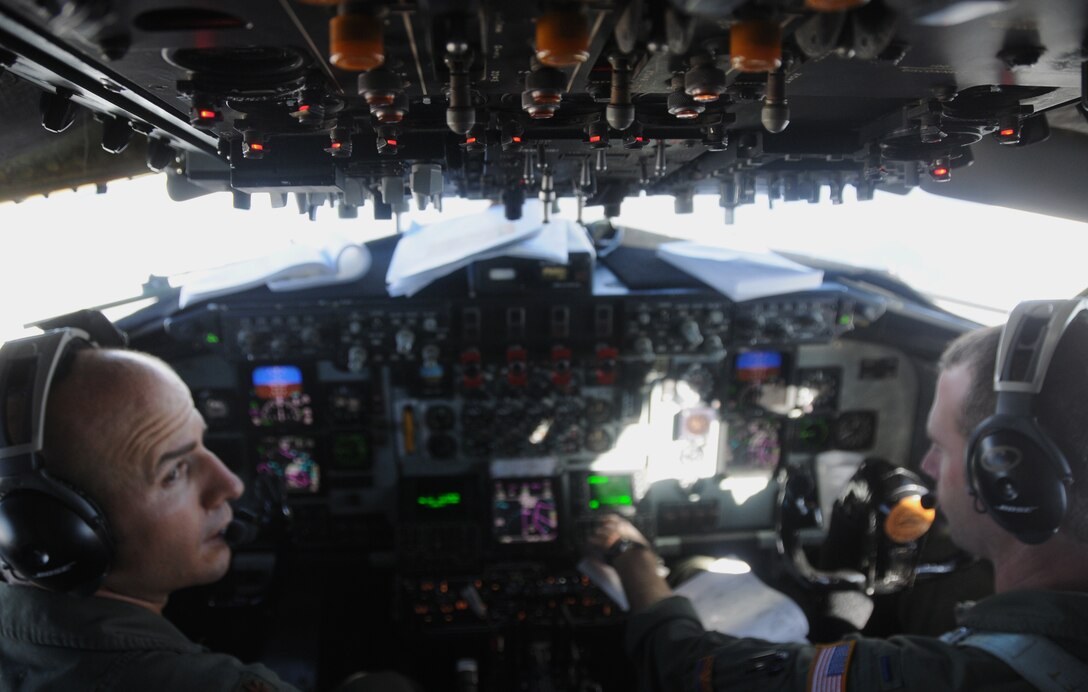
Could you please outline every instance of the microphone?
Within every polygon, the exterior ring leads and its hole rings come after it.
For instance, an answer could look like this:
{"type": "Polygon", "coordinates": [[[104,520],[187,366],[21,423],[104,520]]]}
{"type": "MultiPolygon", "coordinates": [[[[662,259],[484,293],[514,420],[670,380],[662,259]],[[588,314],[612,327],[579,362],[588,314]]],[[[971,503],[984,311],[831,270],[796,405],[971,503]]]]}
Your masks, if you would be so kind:
{"type": "Polygon", "coordinates": [[[269,474],[258,474],[248,491],[237,502],[232,503],[233,517],[224,534],[225,541],[233,548],[254,542],[263,528],[272,526],[277,520],[286,520],[290,513],[285,502],[285,491],[282,481],[276,476],[269,474]]]}
{"type": "Polygon", "coordinates": [[[235,548],[253,542],[259,533],[260,526],[256,515],[247,509],[241,508],[235,508],[234,517],[227,526],[224,535],[224,539],[230,547],[235,548]]]}

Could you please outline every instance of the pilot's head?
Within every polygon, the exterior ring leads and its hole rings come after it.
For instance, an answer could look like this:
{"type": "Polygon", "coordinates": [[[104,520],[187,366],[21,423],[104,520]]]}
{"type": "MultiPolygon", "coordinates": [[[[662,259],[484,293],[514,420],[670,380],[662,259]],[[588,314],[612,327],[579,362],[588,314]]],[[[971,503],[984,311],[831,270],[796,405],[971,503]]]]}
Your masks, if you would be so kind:
{"type": "Polygon", "coordinates": [[[117,350],[84,350],[77,352],[66,375],[54,384],[50,397],[45,432],[44,464],[51,472],[84,490],[101,506],[113,533],[116,549],[114,563],[102,589],[160,607],[173,590],[214,581],[223,576],[229,566],[230,551],[221,534],[232,517],[227,501],[241,496],[242,482],[202,443],[205,426],[186,385],[167,364],[147,354],[117,350]]]}
{"type": "MultiPolygon", "coordinates": [[[[968,492],[966,473],[966,446],[973,430],[996,410],[996,394],[993,388],[993,375],[1001,333],[1000,326],[969,332],[952,342],[942,356],[936,395],[927,420],[927,432],[932,444],[922,464],[923,470],[937,480],[937,492],[941,508],[948,519],[952,538],[961,547],[978,556],[995,559],[1016,539],[989,518],[975,511],[975,502],[968,492]]],[[[1088,544],[1088,318],[1088,313],[1081,313],[1065,332],[1049,366],[1043,388],[1035,401],[1035,413],[1041,427],[1065,454],[1076,480],[1069,492],[1069,508],[1059,532],[1061,539],[1088,544]]]]}

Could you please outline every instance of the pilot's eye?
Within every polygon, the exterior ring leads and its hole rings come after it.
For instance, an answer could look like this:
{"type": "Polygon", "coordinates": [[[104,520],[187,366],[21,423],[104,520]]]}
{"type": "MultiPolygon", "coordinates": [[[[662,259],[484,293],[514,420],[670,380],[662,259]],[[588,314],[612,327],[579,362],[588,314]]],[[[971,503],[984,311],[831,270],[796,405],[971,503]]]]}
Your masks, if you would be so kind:
{"type": "Polygon", "coordinates": [[[173,466],[163,478],[163,485],[171,485],[184,477],[188,473],[189,467],[189,460],[181,460],[173,466]]]}

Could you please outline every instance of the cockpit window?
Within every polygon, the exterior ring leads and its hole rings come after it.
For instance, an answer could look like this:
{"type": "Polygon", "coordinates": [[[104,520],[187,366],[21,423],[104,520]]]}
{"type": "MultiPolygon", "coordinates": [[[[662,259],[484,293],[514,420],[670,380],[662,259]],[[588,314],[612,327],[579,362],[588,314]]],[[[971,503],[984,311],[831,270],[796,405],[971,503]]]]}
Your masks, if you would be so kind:
{"type": "MultiPolygon", "coordinates": [[[[824,261],[889,272],[945,309],[984,324],[998,324],[1015,303],[1026,298],[1069,297],[1086,288],[1080,259],[1088,252],[1088,236],[1079,222],[1027,212],[943,198],[918,190],[904,196],[878,192],[873,202],[813,205],[802,203],[749,205],[737,213],[735,225],[725,225],[715,196],[695,196],[692,214],[676,215],[671,196],[630,197],[613,224],[658,235],[745,250],[775,250],[824,261]]],[[[274,208],[258,195],[249,210],[232,209],[229,195],[215,194],[184,202],[170,201],[162,175],[111,182],[105,195],[89,188],[0,205],[0,226],[15,231],[7,235],[0,266],[0,341],[21,334],[22,325],[92,305],[105,305],[153,292],[149,277],[166,277],[170,286],[180,286],[204,272],[247,261],[295,243],[319,244],[331,234],[359,243],[398,233],[397,220],[339,219],[334,208],[319,209],[315,221],[291,208],[274,208]]],[[[398,220],[401,230],[461,215],[479,213],[490,205],[486,200],[447,199],[443,211],[411,209],[398,220]]],[[[115,319],[148,303],[134,300],[106,313],[115,319]]],[[[582,217],[588,224],[605,218],[601,207],[588,207],[582,217]]],[[[560,199],[561,216],[576,217],[574,200],[560,199]]]]}

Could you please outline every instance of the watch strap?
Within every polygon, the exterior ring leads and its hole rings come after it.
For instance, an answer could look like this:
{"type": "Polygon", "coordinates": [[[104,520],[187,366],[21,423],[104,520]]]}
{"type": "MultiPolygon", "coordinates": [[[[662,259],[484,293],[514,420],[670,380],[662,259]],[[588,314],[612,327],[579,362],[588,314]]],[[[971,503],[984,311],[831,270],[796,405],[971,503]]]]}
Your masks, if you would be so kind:
{"type": "Polygon", "coordinates": [[[620,538],[613,543],[605,552],[603,558],[608,565],[614,565],[615,560],[622,554],[632,550],[648,550],[647,546],[640,542],[631,540],[626,538],[620,538]]]}

